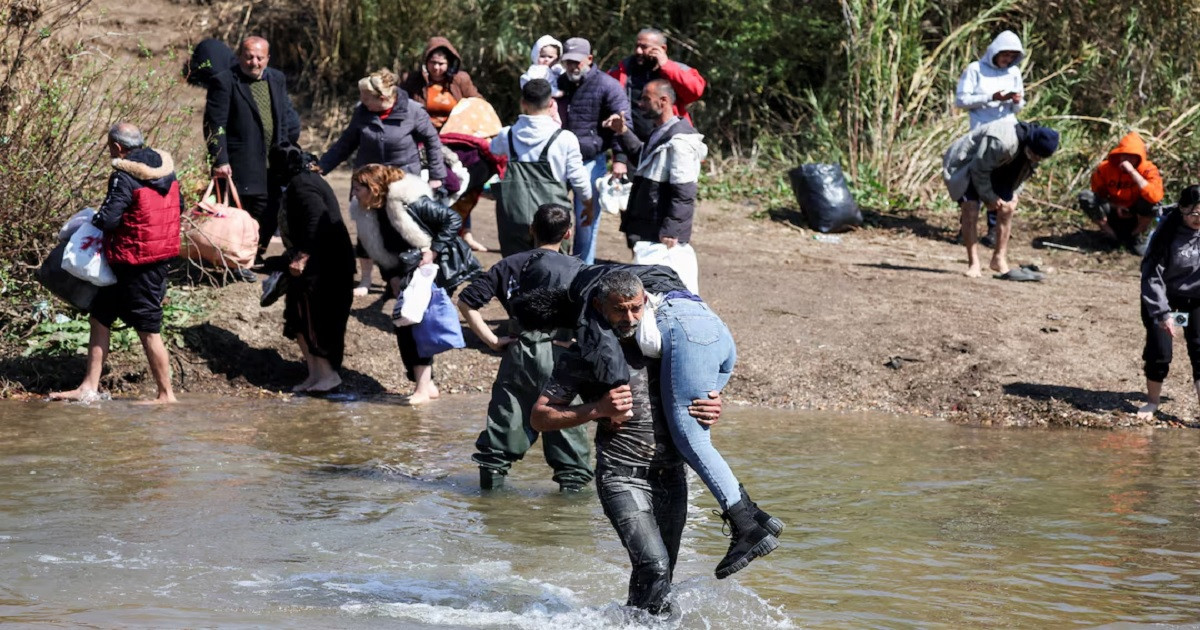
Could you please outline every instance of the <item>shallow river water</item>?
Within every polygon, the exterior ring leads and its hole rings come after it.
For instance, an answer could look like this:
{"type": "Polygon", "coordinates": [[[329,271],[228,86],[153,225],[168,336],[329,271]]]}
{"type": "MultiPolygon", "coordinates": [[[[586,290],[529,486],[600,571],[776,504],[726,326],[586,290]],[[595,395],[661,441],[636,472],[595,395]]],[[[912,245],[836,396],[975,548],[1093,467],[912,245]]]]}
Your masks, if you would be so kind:
{"type": "MultiPolygon", "coordinates": [[[[381,401],[190,399],[172,409],[150,409],[114,400],[90,405],[0,404],[0,625],[111,628],[497,628],[558,630],[635,627],[621,612],[629,562],[592,492],[561,496],[537,450],[517,466],[505,491],[482,495],[470,459],[485,398],[455,396],[418,411],[381,401]]],[[[779,412],[734,407],[717,427],[718,444],[760,504],[789,524],[779,549],[729,580],[716,581],[711,572],[727,546],[710,496],[693,476],[690,514],[676,577],[682,628],[934,628],[1186,625],[1200,623],[1200,432],[1000,431],[962,428],[931,420],[779,412]]]]}

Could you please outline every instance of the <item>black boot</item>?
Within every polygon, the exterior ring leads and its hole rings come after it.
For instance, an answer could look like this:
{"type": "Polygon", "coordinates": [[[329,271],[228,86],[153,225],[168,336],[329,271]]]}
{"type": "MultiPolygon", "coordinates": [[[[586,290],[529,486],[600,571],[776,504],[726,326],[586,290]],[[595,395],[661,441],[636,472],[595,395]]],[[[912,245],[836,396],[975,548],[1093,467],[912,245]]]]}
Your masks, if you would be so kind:
{"type": "Polygon", "coordinates": [[[744,499],[726,510],[721,516],[730,527],[732,540],[726,555],[718,565],[714,573],[718,579],[724,579],[749,565],[752,560],[769,553],[778,547],[778,540],[756,522],[748,500],[744,499]]]}
{"type": "Polygon", "coordinates": [[[751,500],[743,485],[739,483],[739,487],[742,501],[748,502],[754,519],[759,526],[765,529],[772,535],[776,537],[780,536],[784,529],[784,523],[779,519],[772,516],[758,508],[757,504],[751,500]]]}
{"type": "Polygon", "coordinates": [[[479,472],[480,486],[481,490],[492,490],[501,488],[504,486],[506,474],[502,471],[495,469],[479,466],[479,472]]]}

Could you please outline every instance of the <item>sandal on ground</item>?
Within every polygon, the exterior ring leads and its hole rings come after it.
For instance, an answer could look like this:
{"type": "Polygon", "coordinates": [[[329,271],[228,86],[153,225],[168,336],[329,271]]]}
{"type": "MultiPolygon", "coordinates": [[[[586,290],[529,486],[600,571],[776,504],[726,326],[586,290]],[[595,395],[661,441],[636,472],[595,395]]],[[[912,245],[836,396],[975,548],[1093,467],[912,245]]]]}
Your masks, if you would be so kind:
{"type": "Polygon", "coordinates": [[[1044,280],[1044,275],[1024,268],[1015,268],[1005,273],[992,275],[994,279],[1022,282],[1039,282],[1044,280]]]}

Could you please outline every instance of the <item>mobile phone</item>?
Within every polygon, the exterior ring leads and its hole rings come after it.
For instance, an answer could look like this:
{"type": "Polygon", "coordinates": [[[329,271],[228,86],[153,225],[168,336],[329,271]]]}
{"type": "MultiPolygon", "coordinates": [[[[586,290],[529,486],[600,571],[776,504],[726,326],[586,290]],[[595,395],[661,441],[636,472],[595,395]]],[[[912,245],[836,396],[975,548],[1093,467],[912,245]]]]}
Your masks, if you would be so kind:
{"type": "Polygon", "coordinates": [[[1189,313],[1183,312],[1169,312],[1168,315],[1169,320],[1179,327],[1187,327],[1189,322],[1189,313]]]}

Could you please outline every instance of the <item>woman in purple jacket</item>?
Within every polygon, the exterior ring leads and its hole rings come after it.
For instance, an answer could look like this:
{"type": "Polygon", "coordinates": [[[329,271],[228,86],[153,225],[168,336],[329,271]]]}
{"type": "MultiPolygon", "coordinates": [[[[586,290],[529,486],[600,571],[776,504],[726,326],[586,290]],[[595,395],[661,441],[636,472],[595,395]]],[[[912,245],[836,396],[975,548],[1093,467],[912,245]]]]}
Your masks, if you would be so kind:
{"type": "MultiPolygon", "coordinates": [[[[397,86],[397,77],[385,68],[359,80],[360,101],[354,110],[350,122],[339,138],[322,156],[318,165],[322,174],[330,172],[357,151],[354,161],[355,168],[368,164],[380,164],[396,167],[419,177],[422,167],[419,145],[424,145],[429,162],[429,186],[434,189],[439,188],[446,175],[446,167],[442,158],[442,147],[438,134],[425,110],[397,86]]],[[[354,291],[355,295],[367,295],[371,283],[372,263],[359,242],[356,246],[361,281],[354,291]]]]}

